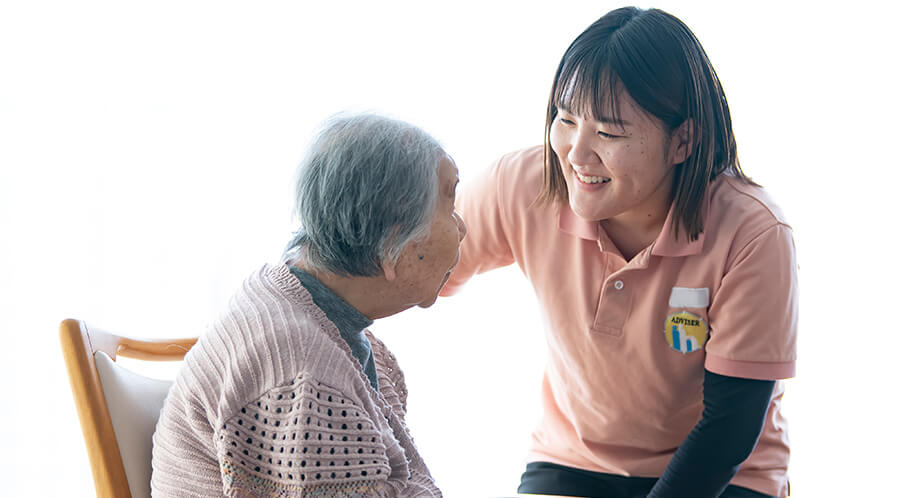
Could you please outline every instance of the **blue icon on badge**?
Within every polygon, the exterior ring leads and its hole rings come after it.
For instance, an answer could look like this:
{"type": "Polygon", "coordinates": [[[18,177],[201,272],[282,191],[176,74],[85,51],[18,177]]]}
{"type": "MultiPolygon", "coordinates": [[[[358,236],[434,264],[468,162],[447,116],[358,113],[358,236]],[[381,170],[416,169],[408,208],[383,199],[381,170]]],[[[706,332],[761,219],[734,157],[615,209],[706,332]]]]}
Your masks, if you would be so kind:
{"type": "Polygon", "coordinates": [[[687,353],[691,352],[699,347],[698,342],[696,338],[686,334],[685,331],[681,330],[677,324],[672,327],[672,345],[674,349],[680,352],[687,353]]]}

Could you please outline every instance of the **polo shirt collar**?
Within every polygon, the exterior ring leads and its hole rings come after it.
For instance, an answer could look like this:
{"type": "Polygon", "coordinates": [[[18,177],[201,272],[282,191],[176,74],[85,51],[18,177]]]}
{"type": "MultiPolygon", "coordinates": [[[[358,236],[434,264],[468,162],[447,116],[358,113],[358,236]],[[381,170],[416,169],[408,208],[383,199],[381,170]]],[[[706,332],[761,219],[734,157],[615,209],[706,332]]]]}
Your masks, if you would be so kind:
{"type": "MultiPolygon", "coordinates": [[[[697,254],[702,251],[705,235],[704,230],[696,240],[690,241],[687,234],[680,229],[679,237],[675,238],[673,233],[674,209],[673,204],[668,213],[660,234],[652,245],[651,254],[657,256],[679,257],[697,254]]],[[[587,220],[580,217],[573,212],[568,203],[564,203],[560,209],[558,226],[561,231],[588,240],[596,241],[603,252],[613,245],[599,222],[587,220]]],[[[707,221],[710,204],[710,192],[706,192],[703,213],[703,219],[707,221]]]]}
{"type": "Polygon", "coordinates": [[[661,232],[656,240],[650,254],[658,256],[679,257],[697,254],[701,252],[703,247],[705,232],[699,234],[697,239],[690,241],[688,236],[681,228],[678,238],[675,238],[673,228],[673,206],[668,214],[667,218],[661,232]]]}
{"type": "Polygon", "coordinates": [[[672,203],[664,224],[660,233],[652,247],[651,254],[657,256],[680,257],[698,254],[702,251],[706,232],[708,228],[707,223],[710,206],[711,190],[710,185],[705,193],[705,197],[702,206],[702,217],[704,230],[698,234],[697,239],[690,241],[688,234],[684,232],[681,225],[678,236],[679,237],[675,237],[673,226],[674,226],[674,207],[672,203]]]}

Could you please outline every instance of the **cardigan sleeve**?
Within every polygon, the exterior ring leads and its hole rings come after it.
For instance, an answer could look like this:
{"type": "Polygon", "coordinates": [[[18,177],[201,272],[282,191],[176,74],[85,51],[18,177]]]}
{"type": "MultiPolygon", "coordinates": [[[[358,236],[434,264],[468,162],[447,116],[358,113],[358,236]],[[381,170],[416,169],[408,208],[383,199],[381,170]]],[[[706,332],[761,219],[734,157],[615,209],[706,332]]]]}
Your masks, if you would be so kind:
{"type": "Polygon", "coordinates": [[[387,481],[391,471],[384,441],[369,415],[340,391],[313,380],[298,378],[288,385],[274,388],[243,407],[217,430],[216,441],[224,495],[229,497],[248,496],[392,496],[397,492],[387,481]]]}

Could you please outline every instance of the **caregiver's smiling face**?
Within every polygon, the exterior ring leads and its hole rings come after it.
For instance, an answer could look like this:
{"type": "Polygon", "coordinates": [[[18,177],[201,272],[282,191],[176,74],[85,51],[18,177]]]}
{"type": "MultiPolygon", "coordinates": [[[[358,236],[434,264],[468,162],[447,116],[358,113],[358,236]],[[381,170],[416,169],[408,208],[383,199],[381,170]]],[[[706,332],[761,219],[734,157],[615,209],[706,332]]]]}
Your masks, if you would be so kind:
{"type": "Polygon", "coordinates": [[[580,217],[592,221],[612,220],[628,225],[635,224],[642,225],[651,218],[664,220],[671,203],[674,166],[685,160],[684,147],[666,131],[661,121],[639,108],[626,91],[622,89],[616,92],[617,120],[611,118],[614,114],[610,109],[601,116],[580,115],[560,106],[550,128],[550,144],[560,163],[567,187],[570,207],[580,217]]]}

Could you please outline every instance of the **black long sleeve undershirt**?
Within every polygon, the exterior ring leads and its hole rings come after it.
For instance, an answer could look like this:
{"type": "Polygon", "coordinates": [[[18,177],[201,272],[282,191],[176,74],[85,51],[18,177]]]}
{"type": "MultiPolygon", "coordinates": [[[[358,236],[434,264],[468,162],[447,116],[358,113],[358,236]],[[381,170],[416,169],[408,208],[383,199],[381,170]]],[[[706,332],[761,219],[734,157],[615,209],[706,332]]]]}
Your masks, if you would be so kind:
{"type": "Polygon", "coordinates": [[[748,379],[719,375],[705,370],[703,391],[704,407],[701,419],[675,453],[665,471],[646,498],[676,498],[680,497],[703,498],[716,498],[726,487],[741,465],[753,451],[763,428],[775,381],[748,379]]]}

